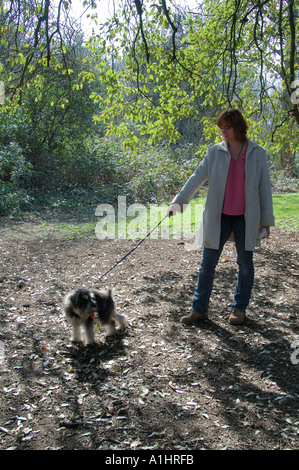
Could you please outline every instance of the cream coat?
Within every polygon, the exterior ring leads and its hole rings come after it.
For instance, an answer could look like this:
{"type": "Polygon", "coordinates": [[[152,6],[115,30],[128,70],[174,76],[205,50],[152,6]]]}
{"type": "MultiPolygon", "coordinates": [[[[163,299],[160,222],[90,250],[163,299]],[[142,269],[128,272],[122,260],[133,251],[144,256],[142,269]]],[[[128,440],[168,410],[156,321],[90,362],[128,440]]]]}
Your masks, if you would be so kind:
{"type": "MultiPolygon", "coordinates": [[[[209,186],[208,192],[203,213],[202,228],[202,245],[209,248],[215,249],[219,249],[221,217],[230,159],[230,154],[226,141],[210,147],[205,157],[193,174],[188,180],[178,195],[173,199],[172,204],[178,204],[183,211],[194,196],[202,185],[207,181],[209,186]]],[[[271,226],[275,225],[273,213],[271,186],[266,156],[266,151],[259,145],[247,139],[248,143],[245,171],[245,221],[246,225],[245,238],[245,250],[252,251],[260,244],[257,238],[260,226],[271,226]]]]}

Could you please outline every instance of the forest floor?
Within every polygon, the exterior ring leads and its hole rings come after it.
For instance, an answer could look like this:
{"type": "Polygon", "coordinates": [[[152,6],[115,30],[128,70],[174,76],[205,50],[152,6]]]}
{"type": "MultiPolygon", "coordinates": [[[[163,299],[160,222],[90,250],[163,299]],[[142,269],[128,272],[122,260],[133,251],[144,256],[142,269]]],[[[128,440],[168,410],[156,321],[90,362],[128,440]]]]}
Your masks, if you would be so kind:
{"type": "Polygon", "coordinates": [[[100,276],[137,244],[136,240],[98,240],[92,232],[70,237],[58,229],[64,220],[58,212],[41,215],[31,215],[19,220],[2,218],[0,229],[1,268],[0,285],[0,448],[24,450],[160,450],[176,451],[215,450],[278,450],[299,448],[299,411],[298,235],[276,228],[255,254],[256,280],[246,323],[237,327],[228,324],[227,320],[237,275],[234,244],[227,243],[218,266],[208,321],[199,326],[183,327],[179,318],[189,311],[196,282],[201,252],[187,251],[181,240],[148,239],[122,263],[100,282],[100,276]],[[124,334],[105,341],[102,330],[97,332],[97,343],[93,346],[73,346],[70,341],[71,332],[61,309],[62,296],[71,289],[81,287],[113,287],[119,312],[126,316],[127,328],[124,334]]]}

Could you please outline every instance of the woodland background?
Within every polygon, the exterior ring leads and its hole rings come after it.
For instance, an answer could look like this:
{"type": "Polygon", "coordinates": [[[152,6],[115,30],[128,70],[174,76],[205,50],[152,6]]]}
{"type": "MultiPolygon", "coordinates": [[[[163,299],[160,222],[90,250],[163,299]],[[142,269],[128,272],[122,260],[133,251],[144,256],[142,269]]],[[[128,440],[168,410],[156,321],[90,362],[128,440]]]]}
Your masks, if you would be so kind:
{"type": "Polygon", "coordinates": [[[170,200],[204,156],[207,146],[219,138],[214,120],[223,107],[234,106],[243,111],[250,125],[249,137],[256,140],[267,148],[274,192],[297,191],[299,135],[298,84],[298,2],[293,0],[202,0],[189,6],[163,0],[156,1],[124,0],[111,7],[110,16],[103,18],[97,8],[102,1],[41,0],[0,1],[0,78],[2,86],[0,112],[0,215],[11,215],[46,206],[93,208],[100,202],[116,202],[119,195],[126,195],[128,202],[150,203],[170,200]],[[81,11],[93,21],[88,33],[82,29],[80,21],[81,11]]]}

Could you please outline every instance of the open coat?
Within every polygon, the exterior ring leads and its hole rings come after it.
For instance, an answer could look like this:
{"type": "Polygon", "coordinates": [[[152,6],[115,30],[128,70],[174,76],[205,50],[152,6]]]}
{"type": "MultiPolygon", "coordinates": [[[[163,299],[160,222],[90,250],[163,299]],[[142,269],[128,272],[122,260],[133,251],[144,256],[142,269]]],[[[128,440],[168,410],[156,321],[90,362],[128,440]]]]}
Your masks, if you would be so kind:
{"type": "MultiPolygon", "coordinates": [[[[205,247],[215,249],[219,248],[221,225],[221,216],[230,161],[230,153],[226,142],[221,142],[210,147],[205,157],[195,171],[190,177],[180,192],[173,200],[171,204],[178,204],[181,210],[185,209],[187,205],[202,185],[207,181],[209,187],[203,213],[202,228],[202,237],[201,244],[205,247]]],[[[252,252],[260,243],[257,238],[260,226],[271,226],[275,225],[273,213],[271,185],[270,180],[265,149],[247,138],[248,145],[246,157],[245,176],[245,222],[246,226],[245,235],[245,249],[252,252]]]]}

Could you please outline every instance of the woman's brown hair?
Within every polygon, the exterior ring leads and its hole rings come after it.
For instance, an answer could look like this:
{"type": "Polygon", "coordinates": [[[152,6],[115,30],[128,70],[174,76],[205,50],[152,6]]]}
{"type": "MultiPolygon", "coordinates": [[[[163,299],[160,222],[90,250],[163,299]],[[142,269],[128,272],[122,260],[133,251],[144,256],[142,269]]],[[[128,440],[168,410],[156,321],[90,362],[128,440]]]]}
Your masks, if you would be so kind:
{"type": "Polygon", "coordinates": [[[246,141],[246,137],[248,126],[242,114],[239,110],[235,109],[226,109],[221,113],[217,119],[217,125],[220,129],[224,124],[233,127],[235,134],[236,138],[242,142],[246,141]]]}

